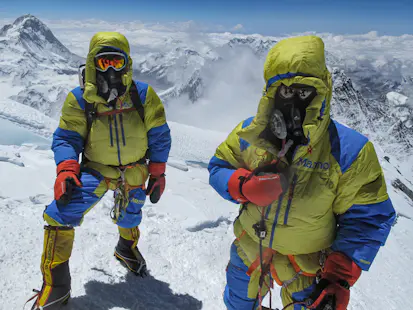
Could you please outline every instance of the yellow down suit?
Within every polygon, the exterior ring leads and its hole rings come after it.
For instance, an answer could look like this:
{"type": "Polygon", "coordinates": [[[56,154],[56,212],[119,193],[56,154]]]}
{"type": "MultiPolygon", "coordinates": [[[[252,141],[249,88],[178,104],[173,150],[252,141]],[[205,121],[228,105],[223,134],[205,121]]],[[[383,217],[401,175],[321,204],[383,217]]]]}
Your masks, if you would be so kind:
{"type": "MultiPolygon", "coordinates": [[[[270,275],[282,288],[282,298],[284,306],[293,301],[301,301],[310,295],[314,287],[315,274],[320,270],[323,258],[330,251],[340,251],[357,263],[364,271],[369,269],[379,249],[385,242],[395,217],[395,211],[388,196],[383,173],[372,143],[364,136],[330,118],[330,105],[332,94],[332,80],[325,63],[324,45],[320,37],[306,36],[282,40],[271,49],[267,57],[264,68],[265,88],[255,116],[241,122],[218,148],[209,165],[210,183],[223,198],[236,203],[228,191],[228,180],[237,168],[244,168],[251,171],[276,160],[279,150],[261,135],[267,126],[274,107],[274,96],[281,83],[287,86],[297,83],[316,87],[317,95],[307,108],[303,128],[309,144],[296,146],[291,162],[282,159],[290,170],[289,189],[265,209],[265,218],[267,231],[263,246],[274,250],[270,275]]],[[[259,239],[252,226],[261,219],[261,208],[251,203],[247,203],[241,206],[239,215],[234,223],[235,240],[231,248],[230,260],[227,270],[227,284],[223,298],[228,309],[235,310],[251,309],[257,296],[260,268],[246,273],[259,256],[259,239]]],[[[294,309],[302,309],[302,306],[296,305],[294,309]]]]}
{"type": "Polygon", "coordinates": [[[125,239],[137,243],[139,236],[138,226],[142,218],[142,208],[146,200],[145,183],[148,177],[147,159],[152,162],[163,163],[167,161],[171,145],[170,131],[166,121],[163,104],[151,86],[132,79],[132,61],[128,42],[124,36],[115,32],[99,32],[92,38],[86,63],[84,89],[77,87],[69,93],[63,105],[59,126],[54,133],[52,148],[57,165],[66,160],[79,160],[79,155],[83,152],[80,180],[83,186],[74,188],[71,201],[65,206],[54,201],[45,208],[44,218],[47,223],[41,267],[44,278],[44,284],[38,305],[45,305],[53,289],[57,291],[56,287],[64,287],[63,291],[70,291],[70,283],[68,261],[71,254],[74,237],[74,226],[80,225],[85,214],[94,207],[109,189],[114,190],[118,187],[122,169],[124,173],[124,180],[128,188],[126,204],[116,222],[121,236],[125,239]],[[128,70],[122,77],[122,82],[127,88],[126,93],[116,101],[116,107],[109,106],[107,102],[97,94],[96,73],[94,58],[100,50],[108,47],[125,54],[127,60],[128,70]],[[129,91],[134,82],[144,111],[144,119],[141,119],[139,112],[134,108],[129,91]],[[96,110],[96,117],[88,131],[85,107],[92,104],[96,110]],[[106,113],[114,110],[120,113],[114,114],[106,113]]]}

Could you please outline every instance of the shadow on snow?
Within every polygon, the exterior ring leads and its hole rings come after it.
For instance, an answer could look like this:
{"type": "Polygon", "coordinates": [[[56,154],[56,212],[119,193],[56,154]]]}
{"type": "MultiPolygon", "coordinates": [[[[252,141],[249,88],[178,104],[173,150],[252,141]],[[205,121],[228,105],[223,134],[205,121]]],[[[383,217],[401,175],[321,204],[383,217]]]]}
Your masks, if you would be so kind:
{"type": "Polygon", "coordinates": [[[150,275],[143,279],[128,272],[124,282],[111,284],[100,282],[93,280],[85,284],[86,295],[72,298],[69,302],[67,306],[62,308],[62,310],[108,310],[116,307],[133,310],[162,310],[166,309],[171,310],[179,309],[194,310],[202,309],[202,302],[187,294],[174,294],[169,287],[169,284],[156,279],[150,275]]]}

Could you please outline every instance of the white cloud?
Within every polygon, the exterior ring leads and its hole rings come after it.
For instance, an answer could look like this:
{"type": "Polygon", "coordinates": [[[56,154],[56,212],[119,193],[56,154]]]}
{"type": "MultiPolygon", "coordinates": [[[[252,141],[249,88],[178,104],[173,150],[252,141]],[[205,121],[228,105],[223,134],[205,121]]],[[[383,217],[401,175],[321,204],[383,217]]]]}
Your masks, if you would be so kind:
{"type": "MultiPolygon", "coordinates": [[[[253,35],[222,33],[226,29],[219,25],[208,27],[195,22],[145,23],[140,21],[120,22],[111,22],[94,19],[87,20],[43,20],[51,29],[59,40],[72,51],[81,56],[86,56],[91,37],[98,31],[119,31],[127,37],[131,44],[132,56],[136,63],[147,60],[149,53],[155,54],[153,67],[176,61],[166,79],[173,83],[179,83],[190,73],[192,64],[186,62],[185,58],[179,59],[175,51],[179,48],[183,50],[189,49],[198,52],[203,59],[219,58],[224,56],[219,48],[235,37],[279,40],[286,37],[267,37],[257,34],[253,35]],[[156,54],[164,55],[159,59],[156,54]]],[[[263,85],[262,74],[262,59],[258,60],[252,53],[245,52],[226,58],[208,70],[201,71],[207,84],[204,98],[197,102],[197,107],[181,98],[175,102],[170,114],[176,119],[186,119],[191,123],[214,122],[218,124],[226,124],[217,116],[225,116],[235,120],[247,117],[254,112],[263,85]],[[202,117],[207,114],[211,117],[202,117]]],[[[329,57],[334,57],[341,68],[352,73],[353,83],[364,78],[371,78],[372,73],[379,80],[402,81],[404,77],[413,77],[413,61],[410,54],[413,49],[413,35],[393,36],[380,36],[376,31],[365,34],[353,35],[338,35],[327,33],[318,34],[324,40],[329,57]]],[[[230,30],[235,32],[246,29],[239,23],[230,30]]],[[[406,96],[413,97],[413,91],[406,88],[402,91],[406,96]]],[[[201,59],[200,66],[211,65],[201,59]]]]}
{"type": "Polygon", "coordinates": [[[189,99],[182,97],[177,98],[168,103],[168,117],[173,121],[179,122],[207,129],[212,129],[226,132],[231,130],[241,121],[255,114],[261,94],[264,81],[262,76],[263,60],[256,55],[249,49],[240,47],[236,49],[226,49],[220,51],[220,56],[223,60],[212,64],[200,72],[205,85],[204,94],[194,105],[189,99]]]}
{"type": "Polygon", "coordinates": [[[244,30],[244,26],[242,24],[239,24],[235,25],[232,29],[232,31],[240,31],[244,30]]]}

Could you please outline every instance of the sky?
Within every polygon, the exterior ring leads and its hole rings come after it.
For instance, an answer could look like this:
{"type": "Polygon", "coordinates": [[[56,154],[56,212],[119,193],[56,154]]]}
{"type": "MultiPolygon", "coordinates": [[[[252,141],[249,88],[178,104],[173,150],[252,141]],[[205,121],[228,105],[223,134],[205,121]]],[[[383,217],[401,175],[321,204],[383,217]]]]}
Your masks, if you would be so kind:
{"type": "Polygon", "coordinates": [[[207,1],[187,0],[158,0],[154,1],[124,0],[120,1],[110,0],[76,0],[66,1],[24,0],[10,1],[0,0],[0,18],[15,18],[21,15],[29,13],[41,18],[50,19],[100,19],[110,21],[139,21],[151,23],[179,22],[192,21],[215,30],[249,33],[259,33],[265,35],[276,35],[310,31],[343,34],[357,34],[375,31],[382,35],[392,35],[413,34],[413,25],[411,14],[413,10],[413,1],[409,0],[311,0],[264,0],[211,0],[207,1]]]}

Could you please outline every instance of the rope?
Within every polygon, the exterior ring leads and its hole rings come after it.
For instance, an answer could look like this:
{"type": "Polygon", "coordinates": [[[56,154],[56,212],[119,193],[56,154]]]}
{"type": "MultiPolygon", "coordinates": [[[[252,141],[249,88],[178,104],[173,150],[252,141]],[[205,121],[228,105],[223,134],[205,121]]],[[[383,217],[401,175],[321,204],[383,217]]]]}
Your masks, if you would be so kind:
{"type": "Polygon", "coordinates": [[[27,304],[34,299],[39,296],[40,296],[40,291],[35,289],[33,289],[33,292],[37,293],[26,301],[23,307],[23,310],[24,310],[27,304]]]}
{"type": "MultiPolygon", "coordinates": [[[[254,310],[258,301],[258,309],[262,310],[262,289],[264,283],[267,287],[270,295],[270,309],[272,309],[272,296],[271,287],[265,281],[265,276],[270,272],[271,268],[266,268],[271,266],[271,261],[268,262],[268,266],[264,266],[263,257],[263,248],[262,241],[266,238],[265,215],[264,208],[261,208],[261,221],[253,226],[256,230],[256,234],[257,234],[260,240],[259,245],[260,261],[261,273],[259,281],[259,286],[258,293],[253,305],[252,310],[254,310]]],[[[277,167],[277,165],[280,161],[285,155],[293,144],[292,140],[285,141],[285,138],[282,142],[282,149],[278,155],[278,159],[269,165],[277,167]]],[[[288,309],[287,308],[296,304],[304,304],[301,302],[299,303],[293,303],[286,306],[282,310],[288,309]]],[[[251,178],[253,174],[260,172],[259,171],[263,168],[256,168],[250,176],[251,178]]],[[[271,275],[270,280],[271,282],[271,275]]]]}

